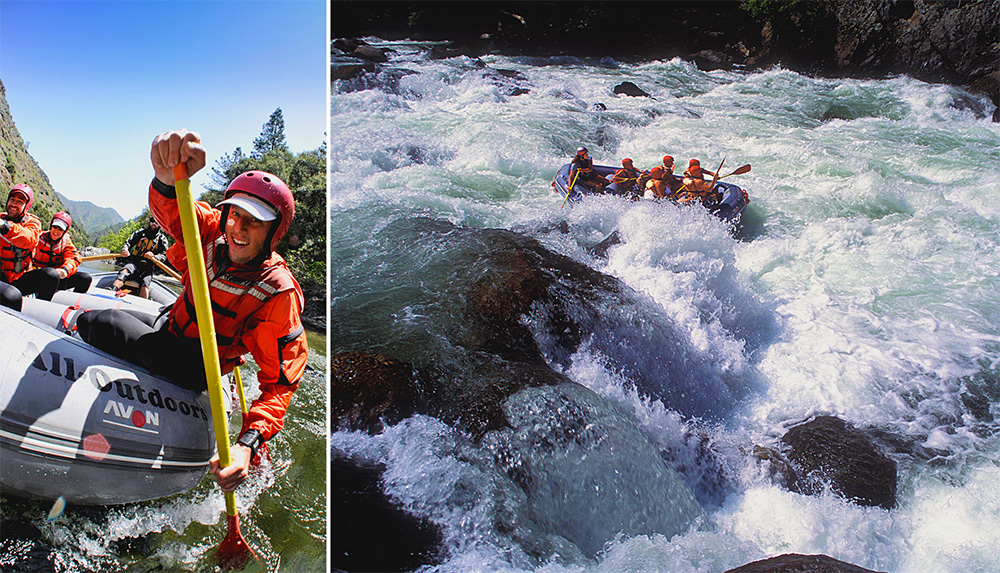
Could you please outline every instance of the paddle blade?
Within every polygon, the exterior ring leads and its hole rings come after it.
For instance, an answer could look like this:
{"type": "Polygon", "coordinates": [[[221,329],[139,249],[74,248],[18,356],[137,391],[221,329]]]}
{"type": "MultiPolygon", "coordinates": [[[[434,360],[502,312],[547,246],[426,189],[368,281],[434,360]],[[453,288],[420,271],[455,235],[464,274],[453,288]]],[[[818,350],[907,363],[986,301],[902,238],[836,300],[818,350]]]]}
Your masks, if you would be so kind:
{"type": "Polygon", "coordinates": [[[220,545],[216,554],[216,562],[223,571],[238,571],[243,569],[252,562],[260,560],[244,539],[240,531],[238,514],[228,515],[228,532],[220,545]]]}
{"type": "Polygon", "coordinates": [[[738,168],[732,172],[719,178],[722,179],[728,177],[732,175],[738,175],[746,173],[751,170],[751,166],[749,163],[738,168]]]}

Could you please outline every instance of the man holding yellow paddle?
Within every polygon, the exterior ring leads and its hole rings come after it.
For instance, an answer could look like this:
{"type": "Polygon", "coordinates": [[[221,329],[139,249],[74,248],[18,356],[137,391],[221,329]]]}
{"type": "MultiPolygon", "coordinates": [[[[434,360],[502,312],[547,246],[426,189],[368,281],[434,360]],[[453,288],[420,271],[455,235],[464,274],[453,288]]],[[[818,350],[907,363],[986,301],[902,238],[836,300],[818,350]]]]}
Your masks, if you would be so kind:
{"type": "MultiPolygon", "coordinates": [[[[234,179],[216,209],[204,202],[193,203],[208,282],[221,373],[228,373],[243,362],[242,355],[251,354],[260,369],[258,375],[261,395],[250,407],[238,440],[232,449],[232,463],[221,467],[216,455],[210,470],[223,490],[231,493],[248,476],[249,463],[261,445],[281,430],[285,413],[305,367],[308,349],[300,317],[304,302],[302,290],[275,248],[294,218],[294,199],[286,184],[272,174],[251,170],[234,179]]],[[[83,340],[108,352],[162,374],[188,388],[207,388],[207,376],[201,351],[191,273],[184,263],[183,290],[167,316],[159,319],[118,310],[86,311],[77,322],[83,340]]],[[[179,243],[185,243],[175,186],[175,169],[183,173],[185,166],[188,178],[206,165],[206,152],[197,133],[181,130],[158,134],[151,145],[151,162],[156,175],[149,188],[149,210],[165,231],[179,243]]]]}

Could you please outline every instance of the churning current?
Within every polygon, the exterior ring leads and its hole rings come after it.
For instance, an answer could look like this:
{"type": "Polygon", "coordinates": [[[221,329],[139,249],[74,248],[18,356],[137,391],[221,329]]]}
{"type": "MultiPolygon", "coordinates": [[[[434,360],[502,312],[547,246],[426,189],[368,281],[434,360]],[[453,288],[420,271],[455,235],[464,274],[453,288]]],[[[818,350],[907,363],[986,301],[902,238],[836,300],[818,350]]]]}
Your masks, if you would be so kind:
{"type": "Polygon", "coordinates": [[[384,493],[407,511],[442,530],[443,556],[435,571],[615,571],[714,572],[782,553],[824,554],[871,569],[895,572],[1000,571],[1000,440],[997,436],[1000,394],[1000,125],[990,122],[992,103],[956,88],[899,77],[881,80],[816,79],[778,68],[760,72],[704,72],[681,60],[629,63],[606,59],[484,57],[429,59],[427,45],[369,41],[396,50],[379,73],[331,85],[330,149],[331,239],[331,351],[363,350],[388,355],[455,382],[474,377],[484,361],[461,343],[469,322],[461,300],[464,285],[491,271],[479,256],[487,244],[474,231],[503,229],[621,282],[627,288],[552,302],[582,330],[575,345],[561,343],[553,308],[537,304],[520,318],[550,367],[601,398],[572,419],[561,410],[580,403],[571,386],[542,387],[514,395],[504,407],[514,426],[473,437],[433,416],[415,415],[375,436],[341,431],[330,435],[333,451],[385,464],[384,493]],[[862,507],[834,494],[801,495],[777,485],[753,446],[773,447],[789,426],[816,415],[831,415],[894,438],[888,454],[897,464],[897,508],[862,507]],[[735,230],[699,209],[603,196],[564,206],[549,183],[582,144],[600,165],[618,165],[625,156],[647,170],[668,153],[684,166],[693,157],[713,171],[725,157],[724,174],[746,163],[752,171],[727,179],[747,189],[751,202],[735,230]],[[551,439],[568,420],[583,417],[599,435],[596,442],[551,439]],[[615,96],[612,88],[628,80],[652,97],[615,96]],[[650,455],[662,460],[666,469],[650,470],[650,455]],[[614,232],[619,242],[595,251],[614,232]]]}

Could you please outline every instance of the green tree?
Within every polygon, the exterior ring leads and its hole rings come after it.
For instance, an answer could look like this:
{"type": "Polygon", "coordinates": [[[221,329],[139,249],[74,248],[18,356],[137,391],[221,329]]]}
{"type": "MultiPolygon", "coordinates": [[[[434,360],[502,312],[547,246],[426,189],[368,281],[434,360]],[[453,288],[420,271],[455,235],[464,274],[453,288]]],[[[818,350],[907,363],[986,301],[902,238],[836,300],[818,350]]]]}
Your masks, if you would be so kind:
{"type": "Polygon", "coordinates": [[[231,178],[225,174],[231,165],[239,163],[247,157],[242,151],[242,147],[237,147],[232,154],[226,154],[217,161],[217,165],[212,168],[212,173],[210,176],[212,183],[218,188],[226,188],[231,180],[231,178]]]}
{"type": "Polygon", "coordinates": [[[254,146],[250,157],[259,158],[270,151],[279,150],[289,151],[285,139],[283,114],[280,106],[271,115],[269,119],[262,127],[261,133],[254,141],[254,146]]]}
{"type": "Polygon", "coordinates": [[[295,218],[286,235],[279,243],[276,250],[285,258],[288,265],[306,292],[314,294],[324,292],[326,281],[326,145],[297,155],[285,149],[273,149],[257,157],[244,157],[234,162],[229,154],[217,162],[218,188],[209,188],[198,199],[214,205],[223,199],[225,191],[231,181],[244,172],[252,170],[264,171],[275,175],[286,182],[293,194],[296,210],[295,218]]]}
{"type": "Polygon", "coordinates": [[[133,232],[145,227],[149,217],[149,213],[148,208],[144,208],[140,215],[133,219],[125,223],[116,231],[101,236],[97,241],[95,246],[106,248],[113,253],[119,252],[133,232]]]}

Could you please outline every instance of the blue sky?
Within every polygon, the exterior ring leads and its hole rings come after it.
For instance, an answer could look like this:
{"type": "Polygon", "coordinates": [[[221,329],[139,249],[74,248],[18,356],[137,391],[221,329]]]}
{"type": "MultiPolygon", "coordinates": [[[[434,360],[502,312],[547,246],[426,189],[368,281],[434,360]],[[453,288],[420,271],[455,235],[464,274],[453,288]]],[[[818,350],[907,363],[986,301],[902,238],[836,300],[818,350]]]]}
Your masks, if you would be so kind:
{"type": "Polygon", "coordinates": [[[208,153],[208,166],[193,178],[196,194],[201,192],[217,159],[239,146],[247,153],[274,109],[282,108],[287,144],[294,153],[318,148],[327,137],[327,4],[321,0],[54,1],[0,0],[0,74],[16,127],[57,192],[71,199],[114,208],[126,219],[137,216],[146,205],[146,192],[153,173],[149,160],[150,142],[161,131],[184,128],[200,132],[208,153]]]}

